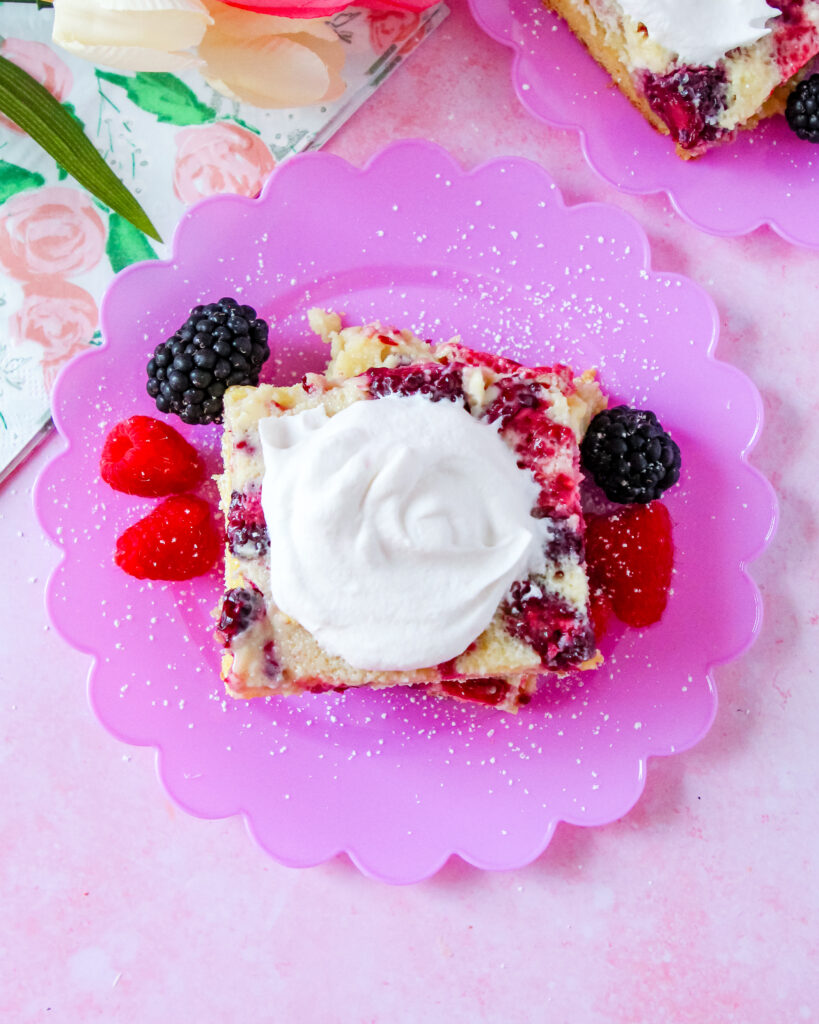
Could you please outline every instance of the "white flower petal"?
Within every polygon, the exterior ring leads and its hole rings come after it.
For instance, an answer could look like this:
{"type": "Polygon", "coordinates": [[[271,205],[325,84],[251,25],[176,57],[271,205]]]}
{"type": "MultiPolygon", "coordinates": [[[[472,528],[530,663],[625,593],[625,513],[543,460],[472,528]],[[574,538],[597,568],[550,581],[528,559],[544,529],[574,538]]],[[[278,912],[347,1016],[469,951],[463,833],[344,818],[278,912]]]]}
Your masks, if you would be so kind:
{"type": "Polygon", "coordinates": [[[201,65],[201,61],[191,54],[183,53],[167,53],[135,47],[105,46],[88,46],[75,41],[59,43],[63,48],[74,55],[99,65],[124,70],[162,72],[174,72],[201,65]]]}
{"type": "Polygon", "coordinates": [[[282,108],[308,105],[321,102],[331,85],[331,73],[325,60],[310,48],[288,37],[277,36],[243,45],[216,32],[208,32],[199,52],[206,65],[204,75],[214,88],[226,86],[232,95],[255,106],[270,108],[282,108]]]}
{"type": "Polygon", "coordinates": [[[53,41],[73,53],[89,60],[97,59],[86,53],[86,48],[103,48],[109,52],[105,62],[110,66],[131,68],[137,70],[176,70],[192,63],[182,52],[199,44],[211,19],[201,0],[100,0],[99,4],[88,0],[60,0],[55,6],[53,41]],[[127,51],[117,56],[116,49],[127,51]]]}
{"type": "MultiPolygon", "coordinates": [[[[212,22],[206,7],[200,0],[96,0],[68,0],[69,4],[80,4],[92,10],[101,7],[111,11],[141,13],[168,12],[176,11],[196,14],[207,23],[212,22]]],[[[66,0],[58,0],[55,8],[66,4],[66,0]]]]}

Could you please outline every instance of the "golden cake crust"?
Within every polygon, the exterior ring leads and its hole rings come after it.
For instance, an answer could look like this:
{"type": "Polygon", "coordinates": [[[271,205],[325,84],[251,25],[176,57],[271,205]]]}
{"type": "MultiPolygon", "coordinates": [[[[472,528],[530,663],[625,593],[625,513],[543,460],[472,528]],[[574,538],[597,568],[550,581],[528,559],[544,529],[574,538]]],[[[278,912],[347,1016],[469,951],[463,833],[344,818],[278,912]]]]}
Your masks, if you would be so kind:
{"type": "MultiPolygon", "coordinates": [[[[234,550],[229,539],[232,497],[260,484],[258,422],[269,416],[286,416],[321,404],[329,416],[367,397],[364,379],[369,369],[457,360],[466,352],[457,341],[435,347],[407,332],[376,324],[342,330],[337,315],[311,311],[311,325],[330,345],[331,357],[326,374],[308,374],[302,383],[288,387],[267,386],[229,388],[224,398],[223,473],[217,478],[221,505],[228,527],[225,567],[226,594],[235,590],[259,592],[267,612],[253,621],[237,642],[230,642],[223,658],[222,673],[229,694],[241,698],[360,686],[379,688],[400,685],[422,685],[432,692],[460,696],[458,689],[466,682],[504,684],[498,700],[486,701],[511,710],[529,697],[543,668],[537,651],[506,629],[499,609],[486,631],[461,655],[445,667],[438,665],[411,671],[363,671],[324,651],[310,633],[273,604],[267,560],[234,550]]],[[[534,370],[530,378],[549,389],[557,420],[569,426],[579,440],[591,417],[606,404],[591,372],[566,385],[547,367],[539,377],[534,370]]],[[[588,589],[581,561],[555,563],[556,578],[546,581],[588,609],[588,589]]],[[[484,393],[491,386],[492,374],[476,365],[462,375],[473,403],[489,399],[484,393]]],[[[592,668],[600,662],[596,652],[585,664],[573,667],[592,668]]]]}

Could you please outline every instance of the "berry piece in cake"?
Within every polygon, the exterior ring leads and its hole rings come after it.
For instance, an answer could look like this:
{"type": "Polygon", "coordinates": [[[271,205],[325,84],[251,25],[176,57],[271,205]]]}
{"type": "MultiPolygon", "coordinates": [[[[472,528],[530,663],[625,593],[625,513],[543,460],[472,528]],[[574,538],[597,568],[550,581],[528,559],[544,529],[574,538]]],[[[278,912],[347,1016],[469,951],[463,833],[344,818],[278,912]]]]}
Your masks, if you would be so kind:
{"type": "Polygon", "coordinates": [[[419,394],[434,402],[444,400],[466,402],[463,386],[463,366],[458,364],[444,365],[431,363],[427,364],[393,367],[372,367],[367,374],[369,394],[376,399],[391,395],[407,396],[419,394]]]}
{"type": "Polygon", "coordinates": [[[593,602],[599,606],[593,614],[596,628],[605,628],[607,597],[613,611],[622,622],[634,627],[644,627],[659,621],[665,609],[673,570],[673,547],[671,518],[663,502],[656,501],[646,505],[636,505],[621,509],[611,515],[594,518],[587,524],[586,541],[586,560],[593,602]]]}
{"type": "Polygon", "coordinates": [[[183,325],[169,338],[157,346],[147,366],[147,390],[161,412],[179,415],[183,422],[195,425],[222,421],[223,396],[227,388],[234,385],[258,385],[261,366],[270,355],[267,323],[257,316],[253,308],[226,296],[217,302],[194,307],[183,325]]]}
{"type": "MultiPolygon", "coordinates": [[[[580,508],[576,483],[578,472],[577,456],[573,453],[569,470],[564,457],[569,452],[575,452],[574,435],[571,428],[551,419],[548,393],[540,382],[512,378],[496,382],[488,392],[492,399],[483,414],[489,423],[498,423],[501,436],[517,455],[519,468],[529,469],[541,489],[538,507],[532,514],[539,518],[549,516],[559,520],[578,513],[580,508]]],[[[577,530],[572,541],[565,536],[565,524],[557,524],[547,554],[551,557],[561,557],[572,545],[579,554],[577,530]]]]}
{"type": "Polygon", "coordinates": [[[595,637],[587,618],[578,614],[561,595],[544,591],[541,586],[531,579],[514,583],[506,600],[504,609],[506,626],[511,634],[531,646],[540,655],[543,665],[552,670],[565,671],[593,658],[595,651],[595,637]]]}
{"type": "Polygon", "coordinates": [[[135,415],[117,423],[106,437],[100,457],[100,472],[103,480],[115,489],[125,493],[146,497],[158,497],[189,490],[202,479],[203,465],[196,451],[174,428],[151,417],[135,415]]]}
{"type": "Polygon", "coordinates": [[[683,66],[666,75],[646,74],[644,85],[646,99],[652,110],[668,128],[672,137],[683,150],[695,150],[704,143],[715,140],[723,133],[717,123],[719,115],[726,105],[726,85],[725,74],[723,68],[683,66]]]}
{"type": "Polygon", "coordinates": [[[786,118],[789,125],[799,138],[814,143],[819,143],[819,74],[814,74],[800,83],[788,97],[786,108],[786,118]]]}
{"type": "Polygon", "coordinates": [[[623,504],[652,502],[679,479],[681,463],[679,447],[662,427],[653,412],[618,406],[597,414],[592,421],[581,445],[582,464],[610,500],[623,504]]]}
{"type": "MultiPolygon", "coordinates": [[[[265,603],[261,592],[254,586],[250,588],[233,588],[227,591],[223,600],[218,627],[215,636],[224,646],[228,646],[235,637],[249,628],[251,624],[261,618],[265,612],[265,603]]],[[[271,666],[270,655],[278,668],[271,644],[269,657],[265,649],[265,667],[271,666]]]]}
{"type": "Polygon", "coordinates": [[[115,563],[128,574],[140,579],[173,580],[189,579],[207,572],[218,559],[222,544],[222,539],[214,523],[210,507],[204,500],[188,495],[177,495],[165,499],[148,515],[128,528],[116,541],[115,563]]]}
{"type": "Polygon", "coordinates": [[[269,549],[270,543],[261,502],[261,491],[259,487],[252,487],[245,491],[232,491],[226,519],[227,538],[229,550],[239,558],[248,559],[264,556],[269,549]]]}
{"type": "Polygon", "coordinates": [[[501,428],[505,427],[511,418],[522,415],[523,410],[540,408],[543,404],[541,400],[542,388],[538,382],[515,377],[500,380],[494,384],[495,396],[487,408],[485,415],[488,422],[492,423],[498,420],[501,428]]]}
{"type": "Polygon", "coordinates": [[[492,706],[496,706],[504,702],[509,692],[510,687],[507,681],[501,678],[484,678],[486,679],[452,680],[444,680],[439,684],[441,692],[459,699],[492,706]]]}

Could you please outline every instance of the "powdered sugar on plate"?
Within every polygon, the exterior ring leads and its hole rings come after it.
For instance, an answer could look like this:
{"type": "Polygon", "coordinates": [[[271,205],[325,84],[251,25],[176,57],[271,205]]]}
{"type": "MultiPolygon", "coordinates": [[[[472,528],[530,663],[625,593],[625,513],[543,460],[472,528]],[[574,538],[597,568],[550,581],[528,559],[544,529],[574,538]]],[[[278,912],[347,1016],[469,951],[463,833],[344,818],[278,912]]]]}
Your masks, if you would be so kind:
{"type": "MultiPolygon", "coordinates": [[[[106,346],[74,362],[57,385],[54,416],[67,445],[39,479],[36,501],[41,522],[65,555],[48,586],[51,618],[69,643],[94,655],[90,684],[92,704],[105,727],[127,742],[158,747],[161,778],[171,796],[191,813],[213,818],[242,812],[260,844],[282,863],[309,866],[345,850],[367,874],[396,883],[428,877],[453,853],[488,869],[527,864],[545,848],[558,820],[590,825],[611,821],[632,806],[644,785],[647,756],[681,751],[705,735],[716,708],[711,666],[740,654],[758,630],[760,601],[745,566],[763,549],[772,529],[776,505],[770,487],[745,461],[761,424],[759,394],[741,373],[713,358],[717,318],[706,294],[688,279],[651,271],[646,238],[632,217],[604,204],[566,208],[546,172],[523,159],[497,160],[467,174],[439,147],[406,141],[389,147],[362,171],[324,153],[297,157],[277,171],[259,200],[219,197],[194,208],[178,229],[172,261],[134,266],[115,280],[102,310],[106,346]],[[330,693],[243,702],[224,697],[211,630],[222,586],[218,572],[181,584],[140,583],[112,565],[115,537],[130,522],[148,512],[152,502],[112,492],[98,479],[98,454],[106,430],[125,415],[152,410],[143,382],[146,357],[199,300],[238,294],[273,323],[265,379],[289,384],[327,361],[321,341],[309,332],[304,314],[311,305],[340,310],[350,323],[379,318],[440,341],[460,332],[466,343],[537,365],[563,359],[580,369],[595,365],[612,399],[652,407],[683,449],[684,478],[667,496],[678,552],[673,595],[661,624],[646,630],[614,631],[603,643],[604,666],[592,674],[543,682],[536,698],[516,716],[403,691],[330,693]]],[[[180,428],[204,455],[208,475],[218,470],[219,428],[180,428]]],[[[217,501],[210,484],[201,493],[217,501]]]]}

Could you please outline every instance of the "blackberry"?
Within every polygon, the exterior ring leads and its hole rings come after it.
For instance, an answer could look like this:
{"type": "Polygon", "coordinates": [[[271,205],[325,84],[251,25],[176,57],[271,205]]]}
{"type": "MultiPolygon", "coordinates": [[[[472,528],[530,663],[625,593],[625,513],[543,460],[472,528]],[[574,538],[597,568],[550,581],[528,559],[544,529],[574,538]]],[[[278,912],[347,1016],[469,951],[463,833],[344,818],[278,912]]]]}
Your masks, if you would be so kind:
{"type": "Polygon", "coordinates": [[[789,96],[786,105],[786,118],[789,125],[799,138],[814,143],[819,142],[819,74],[815,74],[800,82],[789,96]]]}
{"type": "Polygon", "coordinates": [[[582,463],[610,500],[623,504],[648,503],[656,499],[679,479],[681,462],[679,447],[664,430],[652,411],[634,409],[623,405],[601,412],[593,419],[581,444],[582,463]]]}
{"type": "Polygon", "coordinates": [[[227,388],[234,385],[258,385],[261,366],[270,355],[267,324],[249,305],[240,305],[235,298],[225,297],[214,303],[195,306],[182,326],[170,337],[156,347],[147,367],[147,390],[160,412],[177,414],[187,424],[204,424],[222,421],[223,397],[227,388]]]}

